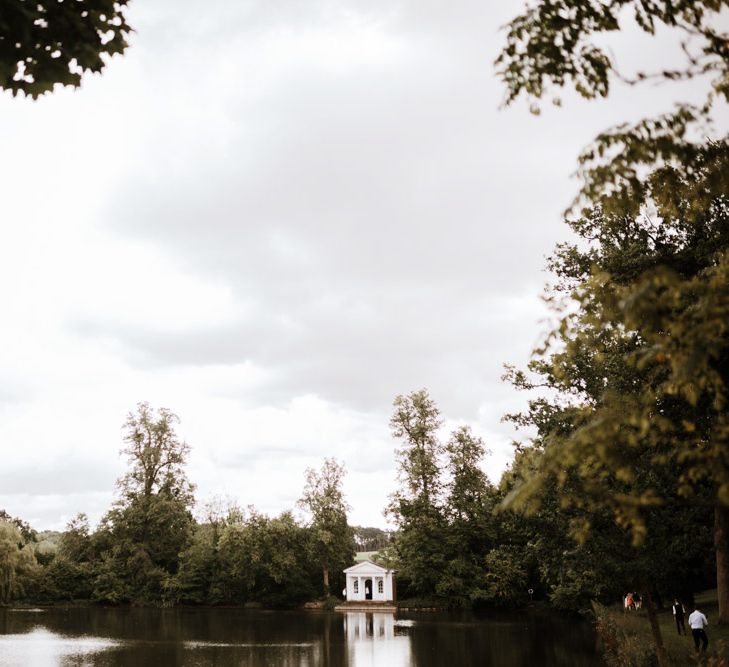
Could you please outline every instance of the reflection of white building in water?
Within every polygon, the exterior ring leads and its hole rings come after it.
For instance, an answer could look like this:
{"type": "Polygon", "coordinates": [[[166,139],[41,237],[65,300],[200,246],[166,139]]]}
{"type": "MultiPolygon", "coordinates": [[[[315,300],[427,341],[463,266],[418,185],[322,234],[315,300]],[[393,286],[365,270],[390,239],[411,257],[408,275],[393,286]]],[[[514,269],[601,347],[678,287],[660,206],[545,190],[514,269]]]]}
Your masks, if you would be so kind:
{"type": "Polygon", "coordinates": [[[364,601],[370,601],[391,602],[395,600],[395,571],[383,567],[369,561],[365,561],[344,570],[346,577],[346,596],[347,602],[364,601]]]}
{"type": "Polygon", "coordinates": [[[393,613],[387,612],[378,612],[348,611],[343,614],[344,620],[344,627],[349,661],[352,667],[399,667],[411,664],[411,656],[410,639],[405,632],[395,633],[395,617],[393,613]]]}
{"type": "Polygon", "coordinates": [[[383,612],[345,612],[344,617],[345,635],[349,644],[358,640],[371,639],[381,639],[390,640],[394,638],[395,619],[393,613],[383,612]]]}

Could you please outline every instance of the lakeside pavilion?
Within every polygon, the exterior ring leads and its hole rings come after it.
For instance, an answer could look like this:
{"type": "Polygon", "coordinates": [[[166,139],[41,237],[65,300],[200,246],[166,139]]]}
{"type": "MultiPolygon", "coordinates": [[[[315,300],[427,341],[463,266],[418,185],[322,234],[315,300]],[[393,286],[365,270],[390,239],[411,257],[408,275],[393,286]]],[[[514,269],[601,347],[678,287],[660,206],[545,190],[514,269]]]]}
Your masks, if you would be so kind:
{"type": "Polygon", "coordinates": [[[347,602],[371,601],[388,602],[395,602],[395,570],[388,569],[369,561],[365,561],[343,570],[346,577],[346,585],[345,594],[347,602]]]}

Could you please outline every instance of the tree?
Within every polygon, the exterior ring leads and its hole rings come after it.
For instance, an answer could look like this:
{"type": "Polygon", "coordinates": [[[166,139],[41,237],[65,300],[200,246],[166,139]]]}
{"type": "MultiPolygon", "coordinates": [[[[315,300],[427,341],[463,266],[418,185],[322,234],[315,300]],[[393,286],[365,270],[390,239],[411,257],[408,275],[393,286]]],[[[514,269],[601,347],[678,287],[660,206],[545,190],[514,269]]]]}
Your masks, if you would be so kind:
{"type": "Polygon", "coordinates": [[[85,513],[79,513],[72,519],[68,523],[65,531],[62,535],[59,544],[57,555],[74,562],[84,562],[90,560],[92,556],[91,532],[88,518],[85,513]]]}
{"type": "Polygon", "coordinates": [[[445,447],[447,458],[447,468],[450,474],[446,504],[447,510],[453,521],[476,523],[482,516],[486,505],[490,482],[479,465],[487,451],[482,439],[474,436],[469,426],[462,426],[453,432],[445,447]]]}
{"type": "Polygon", "coordinates": [[[10,90],[14,95],[20,92],[34,98],[52,90],[56,84],[78,87],[85,72],[102,72],[110,55],[123,53],[127,46],[126,39],[131,30],[125,18],[128,0],[77,0],[63,2],[59,0],[6,0],[0,9],[0,89],[10,90]]]}
{"type": "Polygon", "coordinates": [[[402,440],[402,445],[396,452],[398,463],[398,475],[401,486],[391,497],[387,512],[394,520],[399,530],[394,539],[395,548],[399,559],[400,581],[409,585],[410,592],[416,595],[430,596],[434,594],[440,574],[443,570],[445,558],[442,542],[446,524],[442,503],[443,484],[439,459],[443,452],[443,446],[438,437],[437,432],[441,425],[440,413],[435,403],[424,389],[405,396],[397,396],[394,401],[394,410],[390,423],[393,436],[402,440]]]}
{"type": "Polygon", "coordinates": [[[729,53],[727,33],[720,31],[719,13],[727,6],[726,0],[666,1],[618,0],[609,3],[586,0],[538,0],[508,24],[506,45],[496,60],[497,70],[507,88],[505,104],[509,105],[522,95],[532,99],[534,111],[538,111],[538,102],[556,89],[571,86],[585,98],[607,97],[614,79],[634,85],[650,81],[678,81],[713,75],[706,99],[699,104],[678,103],[673,111],[629,125],[622,124],[604,132],[580,155],[581,201],[593,205],[604,195],[610,195],[604,203],[608,208],[614,204],[623,205],[640,192],[645,171],[666,164],[683,168],[686,175],[693,174],[695,161],[706,144],[705,137],[713,136],[712,118],[717,100],[729,101],[729,53]],[[684,67],[653,72],[638,72],[631,76],[621,74],[604,44],[603,34],[620,31],[632,17],[637,27],[654,36],[660,27],[672,29],[683,37],[681,44],[685,59],[684,67]]]}
{"type": "Polygon", "coordinates": [[[637,26],[646,33],[654,36],[659,25],[682,30],[686,63],[683,68],[662,70],[655,73],[638,72],[628,83],[636,83],[652,79],[684,80],[715,72],[714,88],[725,95],[727,91],[727,56],[726,35],[714,26],[723,7],[727,6],[726,0],[700,0],[692,2],[671,1],[648,3],[637,0],[615,0],[609,3],[594,3],[587,0],[538,0],[508,24],[507,44],[495,62],[507,87],[506,103],[511,103],[523,93],[538,100],[548,94],[551,86],[559,88],[572,84],[579,94],[587,98],[607,97],[613,76],[626,81],[604,46],[593,41],[597,34],[619,31],[631,13],[637,26]]]}
{"type": "Polygon", "coordinates": [[[229,525],[223,530],[219,545],[222,590],[226,591],[233,602],[253,601],[267,605],[285,607],[298,604],[312,597],[318,587],[315,583],[321,571],[321,564],[313,544],[311,530],[298,524],[290,511],[272,519],[249,507],[246,523],[229,525]]]}
{"type": "Polygon", "coordinates": [[[462,606],[466,606],[486,597],[484,590],[484,559],[493,546],[495,493],[480,465],[486,450],[483,441],[473,435],[469,426],[461,426],[453,432],[444,447],[446,459],[446,470],[449,474],[444,505],[444,514],[446,521],[443,537],[443,550],[447,558],[447,565],[441,573],[436,589],[439,594],[462,606]]]}
{"type": "Polygon", "coordinates": [[[310,513],[314,547],[317,553],[322,573],[324,596],[330,596],[330,573],[340,571],[354,561],[354,532],[347,522],[347,506],[342,493],[342,481],[346,472],[344,466],[332,458],[326,458],[320,472],[310,468],[305,471],[306,484],[299,505],[310,513]]]}
{"type": "MultiPolygon", "coordinates": [[[[139,403],[135,413],[130,413],[124,425],[126,446],[121,450],[128,458],[130,469],[117,483],[122,495],[102,520],[97,542],[103,555],[103,589],[111,592],[115,599],[128,599],[144,602],[160,602],[165,585],[178,569],[180,553],[186,548],[192,537],[193,520],[191,512],[193,501],[193,487],[183,470],[190,447],[178,439],[173,426],[180,421],[172,412],[163,408],[154,413],[148,403],[139,403]]],[[[102,599],[104,595],[99,587],[96,596],[102,599]]]]}
{"type": "Polygon", "coordinates": [[[80,513],[69,521],[65,530],[60,537],[55,555],[45,569],[43,580],[43,596],[53,600],[70,600],[91,599],[93,590],[93,569],[96,559],[93,539],[87,515],[80,513]]]}
{"type": "MultiPolygon", "coordinates": [[[[610,509],[620,525],[631,528],[637,544],[651,529],[650,517],[658,506],[678,506],[690,496],[694,504],[714,503],[717,579],[722,623],[729,612],[729,545],[725,526],[729,526],[729,463],[727,459],[726,387],[729,382],[729,343],[726,326],[729,309],[729,209],[726,184],[729,153],[725,144],[713,143],[701,152],[698,169],[689,179],[680,168],[664,166],[645,179],[639,215],[629,210],[619,214],[596,205],[571,224],[581,243],[560,245],[550,264],[558,279],[553,296],[570,294],[572,305],[544,348],[538,352],[530,367],[541,377],[539,383],[559,392],[559,401],[536,400],[523,423],[538,427],[541,456],[538,472],[515,492],[522,500],[535,497],[545,479],[556,478],[566,501],[579,506],[610,509]]],[[[536,385],[518,373],[511,374],[517,385],[528,388],[536,385]]]]}
{"type": "Polygon", "coordinates": [[[170,496],[190,500],[193,486],[187,480],[183,468],[190,450],[189,445],[179,440],[174,430],[174,426],[179,423],[179,418],[166,408],[158,409],[156,416],[147,402],[138,403],[136,413],[129,413],[124,426],[125,431],[124,440],[127,446],[121,450],[128,458],[130,469],[117,484],[127,498],[140,497],[148,498],[157,493],[164,493],[170,496]]]}
{"type": "MultiPolygon", "coordinates": [[[[712,551],[711,526],[711,505],[707,488],[703,489],[693,503],[682,502],[675,494],[675,473],[669,468],[652,466],[649,449],[635,454],[632,466],[635,487],[645,488],[649,483],[660,490],[665,500],[662,505],[643,509],[644,520],[649,529],[640,545],[632,544],[630,534],[617,525],[610,509],[591,503],[580,507],[568,501],[581,493],[580,484],[569,475],[561,485],[554,475],[540,477],[539,503],[526,514],[509,510],[498,512],[496,544],[508,546],[529,576],[529,587],[533,588],[535,597],[546,595],[553,607],[573,611],[589,611],[593,599],[609,604],[631,590],[647,590],[658,601],[678,595],[687,601],[693,591],[707,588],[712,582],[710,562],[712,551]],[[575,530],[588,522],[591,530],[579,540],[573,539],[575,530]]],[[[539,471],[543,453],[537,442],[532,448],[522,443],[508,471],[502,477],[499,492],[505,496],[539,471]]]]}
{"type": "Polygon", "coordinates": [[[378,551],[385,548],[390,544],[392,536],[390,531],[385,530],[375,527],[353,526],[355,544],[359,551],[378,551]]]}
{"type": "Polygon", "coordinates": [[[0,520],[15,525],[20,532],[23,539],[26,543],[37,541],[37,533],[30,524],[17,517],[13,517],[5,510],[0,510],[0,520]]]}
{"type": "MultiPolygon", "coordinates": [[[[577,314],[565,316],[532,367],[547,385],[561,392],[564,405],[548,401],[532,404],[527,422],[541,427],[541,470],[516,492],[532,499],[548,468],[561,485],[577,480],[583,495],[571,494],[575,502],[611,507],[620,525],[632,527],[637,542],[644,536],[646,524],[640,511],[665,501],[651,483],[635,484],[631,464],[637,453],[649,450],[652,464],[677,466],[676,492],[686,496],[707,480],[716,494],[717,577],[721,622],[729,622],[729,516],[722,488],[729,488],[722,454],[727,443],[721,414],[724,392],[726,335],[720,323],[724,308],[725,248],[720,242],[713,255],[699,243],[699,263],[672,269],[670,249],[692,241],[711,220],[713,232],[724,226],[728,186],[726,137],[716,139],[711,123],[717,99],[729,101],[729,39],[715,26],[726,1],[670,2],[563,0],[539,0],[509,24],[506,46],[496,62],[507,89],[507,105],[523,94],[538,102],[553,87],[571,85],[586,98],[608,96],[612,79],[619,77],[633,84],[651,79],[669,81],[714,74],[707,98],[699,106],[680,102],[672,113],[607,130],[579,156],[582,214],[569,222],[579,234],[616,260],[609,266],[600,266],[600,251],[572,249],[558,257],[563,275],[572,279],[577,314]],[[684,34],[685,67],[651,74],[639,71],[632,79],[619,74],[608,52],[594,40],[601,33],[620,30],[630,11],[639,27],[651,35],[661,23],[684,34]],[[611,253],[607,239],[618,249],[611,253]],[[701,322],[698,333],[689,329],[701,322]]],[[[524,388],[531,383],[517,373],[511,377],[524,388]]],[[[659,663],[666,662],[656,633],[659,663]]],[[[672,260],[680,264],[685,253],[679,252],[672,260]]]]}
{"type": "Polygon", "coordinates": [[[192,539],[189,545],[180,555],[180,563],[178,571],[166,590],[166,596],[170,601],[200,604],[209,603],[231,602],[237,599],[225,580],[227,573],[221,559],[221,539],[229,527],[242,526],[245,522],[244,513],[233,500],[228,498],[215,497],[204,504],[202,522],[195,525],[192,539]]]}
{"type": "Polygon", "coordinates": [[[406,485],[401,495],[409,499],[418,501],[426,505],[433,505],[441,501],[442,485],[438,458],[442,454],[443,448],[437,437],[437,431],[442,423],[439,410],[424,388],[407,396],[398,395],[393,404],[395,410],[390,421],[393,436],[403,440],[405,444],[397,451],[400,479],[406,485]]]}
{"type": "Polygon", "coordinates": [[[33,575],[37,565],[32,546],[25,543],[20,531],[14,524],[6,521],[0,521],[0,604],[7,604],[12,600],[23,595],[24,589],[24,579],[33,575]]]}

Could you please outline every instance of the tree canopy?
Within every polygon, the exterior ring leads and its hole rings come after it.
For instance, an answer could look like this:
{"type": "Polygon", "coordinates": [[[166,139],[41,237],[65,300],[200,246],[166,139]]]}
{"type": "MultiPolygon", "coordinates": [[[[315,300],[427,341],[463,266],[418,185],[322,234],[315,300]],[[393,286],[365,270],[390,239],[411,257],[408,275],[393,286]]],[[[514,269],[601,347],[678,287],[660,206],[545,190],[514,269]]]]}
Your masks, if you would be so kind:
{"type": "Polygon", "coordinates": [[[341,578],[341,571],[354,561],[354,531],[348,524],[347,515],[348,507],[344,499],[342,488],[343,479],[346,472],[344,466],[332,458],[326,458],[319,472],[311,468],[307,469],[305,475],[306,483],[298,505],[309,512],[311,519],[310,525],[313,532],[313,545],[322,569],[323,590],[327,597],[330,593],[330,575],[334,574],[339,582],[341,578]]]}
{"type": "Polygon", "coordinates": [[[726,0],[663,0],[652,2],[637,0],[617,0],[613,2],[594,2],[590,0],[539,0],[508,23],[506,44],[496,61],[497,72],[505,84],[507,106],[523,95],[532,100],[535,112],[541,99],[565,87],[572,87],[585,98],[607,97],[615,80],[634,85],[649,82],[668,82],[698,78],[707,81],[705,99],[677,102],[673,110],[629,124],[621,122],[599,134],[578,158],[581,189],[575,204],[591,206],[601,200],[603,208],[636,211],[642,199],[642,188],[646,171],[670,164],[689,177],[699,171],[707,136],[717,138],[712,121],[719,108],[724,114],[729,97],[729,35],[720,29],[719,13],[729,5],[726,0]],[[622,30],[632,21],[644,32],[654,37],[661,26],[679,34],[685,64],[676,68],[626,75],[620,72],[614,58],[600,38],[606,34],[622,30]]]}
{"type": "Polygon", "coordinates": [[[0,7],[0,88],[11,91],[15,95],[20,92],[35,98],[53,90],[56,84],[80,87],[83,74],[87,72],[102,72],[110,55],[124,52],[131,29],[124,18],[129,0],[5,0],[0,7]]]}
{"type": "MultiPolygon", "coordinates": [[[[645,555],[660,536],[664,522],[679,522],[687,508],[696,508],[707,526],[706,509],[713,506],[716,570],[721,622],[729,622],[729,430],[727,426],[729,275],[729,142],[712,124],[713,118],[729,99],[729,36],[719,28],[719,13],[727,9],[725,0],[689,2],[622,0],[608,3],[585,0],[538,0],[507,26],[507,43],[495,64],[506,86],[506,105],[525,95],[536,103],[559,88],[572,87],[585,98],[607,97],[616,78],[633,86],[649,80],[668,82],[703,77],[707,84],[706,97],[695,104],[680,100],[670,112],[604,130],[578,157],[581,192],[565,218],[578,241],[559,245],[549,264],[557,282],[547,290],[547,300],[555,307],[558,324],[534,354],[527,373],[510,368],[506,376],[519,388],[542,390],[523,414],[508,416],[518,425],[531,427],[536,435],[521,449],[531,462],[509,496],[509,503],[537,512],[554,492],[563,507],[571,507],[570,532],[579,539],[604,530],[604,511],[632,533],[634,545],[642,544],[645,555]],[[625,29],[630,20],[653,37],[662,26],[681,35],[685,66],[653,72],[621,73],[600,35],[625,29]]],[[[659,664],[666,662],[655,617],[651,616],[659,664]]],[[[667,539],[665,549],[672,552],[676,547],[667,539]]]]}

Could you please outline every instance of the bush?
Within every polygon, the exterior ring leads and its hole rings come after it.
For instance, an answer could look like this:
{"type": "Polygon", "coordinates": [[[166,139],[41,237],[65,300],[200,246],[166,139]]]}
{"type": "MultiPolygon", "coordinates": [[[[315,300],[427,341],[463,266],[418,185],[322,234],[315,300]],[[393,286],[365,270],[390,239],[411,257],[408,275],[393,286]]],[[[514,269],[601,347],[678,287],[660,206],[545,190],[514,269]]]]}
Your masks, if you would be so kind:
{"type": "Polygon", "coordinates": [[[610,667],[653,667],[656,663],[652,645],[646,643],[643,637],[629,634],[619,626],[610,610],[594,601],[592,606],[596,619],[596,631],[602,643],[605,663],[610,667]]]}

